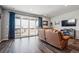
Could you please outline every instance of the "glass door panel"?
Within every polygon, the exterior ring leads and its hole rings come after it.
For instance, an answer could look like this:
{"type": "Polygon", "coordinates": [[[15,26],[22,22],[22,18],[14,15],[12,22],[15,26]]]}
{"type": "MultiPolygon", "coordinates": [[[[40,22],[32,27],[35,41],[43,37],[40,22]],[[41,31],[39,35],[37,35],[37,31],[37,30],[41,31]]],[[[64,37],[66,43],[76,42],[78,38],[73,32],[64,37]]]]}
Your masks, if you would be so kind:
{"type": "Polygon", "coordinates": [[[36,30],[33,28],[31,28],[30,31],[30,36],[32,36],[36,35],[36,30]]]}
{"type": "Polygon", "coordinates": [[[30,21],[26,19],[22,19],[21,22],[21,37],[24,37],[29,36],[28,31],[29,25],[28,27],[29,22],[30,21]]]}
{"type": "Polygon", "coordinates": [[[30,20],[30,36],[32,36],[37,35],[37,31],[36,24],[36,20],[30,20]]]}
{"type": "Polygon", "coordinates": [[[20,18],[16,18],[15,21],[15,38],[20,38],[21,36],[21,24],[20,23],[21,19],[20,18]]]}

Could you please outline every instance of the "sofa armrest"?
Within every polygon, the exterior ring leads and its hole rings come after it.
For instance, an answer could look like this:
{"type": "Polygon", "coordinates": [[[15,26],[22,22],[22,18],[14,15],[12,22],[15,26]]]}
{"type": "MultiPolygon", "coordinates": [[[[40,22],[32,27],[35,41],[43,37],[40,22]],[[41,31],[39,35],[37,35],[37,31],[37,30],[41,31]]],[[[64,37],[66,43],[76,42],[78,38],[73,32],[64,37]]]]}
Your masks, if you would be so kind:
{"type": "Polygon", "coordinates": [[[61,37],[65,40],[69,40],[70,38],[70,36],[63,36],[61,37]]]}

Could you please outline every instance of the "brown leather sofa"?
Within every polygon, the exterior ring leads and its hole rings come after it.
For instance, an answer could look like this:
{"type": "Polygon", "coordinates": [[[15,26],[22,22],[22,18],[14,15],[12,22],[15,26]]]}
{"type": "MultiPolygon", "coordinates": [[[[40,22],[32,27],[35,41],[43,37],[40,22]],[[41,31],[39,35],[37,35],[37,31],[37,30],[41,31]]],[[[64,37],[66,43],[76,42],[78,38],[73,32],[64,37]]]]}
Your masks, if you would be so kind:
{"type": "Polygon", "coordinates": [[[63,49],[67,47],[69,36],[65,36],[59,31],[52,29],[42,29],[40,30],[39,31],[39,38],[44,41],[58,48],[63,49]]]}
{"type": "Polygon", "coordinates": [[[39,34],[38,32],[39,39],[45,41],[46,40],[45,33],[45,29],[39,29],[39,34]]]}

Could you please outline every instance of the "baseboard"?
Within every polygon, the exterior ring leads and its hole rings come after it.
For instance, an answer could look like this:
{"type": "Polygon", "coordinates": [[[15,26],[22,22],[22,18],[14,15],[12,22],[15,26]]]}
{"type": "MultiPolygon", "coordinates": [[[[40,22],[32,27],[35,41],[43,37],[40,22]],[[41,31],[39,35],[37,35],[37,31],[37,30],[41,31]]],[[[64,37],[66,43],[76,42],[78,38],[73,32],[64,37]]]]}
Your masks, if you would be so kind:
{"type": "Polygon", "coordinates": [[[8,40],[9,39],[2,39],[0,42],[8,40]]]}
{"type": "Polygon", "coordinates": [[[7,39],[1,39],[4,40],[9,40],[7,39]]]}

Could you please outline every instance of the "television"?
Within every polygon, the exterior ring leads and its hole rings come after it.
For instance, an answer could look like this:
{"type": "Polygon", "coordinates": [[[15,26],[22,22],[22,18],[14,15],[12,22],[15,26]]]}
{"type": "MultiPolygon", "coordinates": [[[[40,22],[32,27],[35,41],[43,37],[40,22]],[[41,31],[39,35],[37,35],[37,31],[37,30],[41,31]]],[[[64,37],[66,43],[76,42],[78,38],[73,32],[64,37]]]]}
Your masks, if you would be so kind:
{"type": "Polygon", "coordinates": [[[67,20],[62,20],[62,24],[61,22],[62,26],[76,26],[76,19],[71,19],[67,20]]]}

